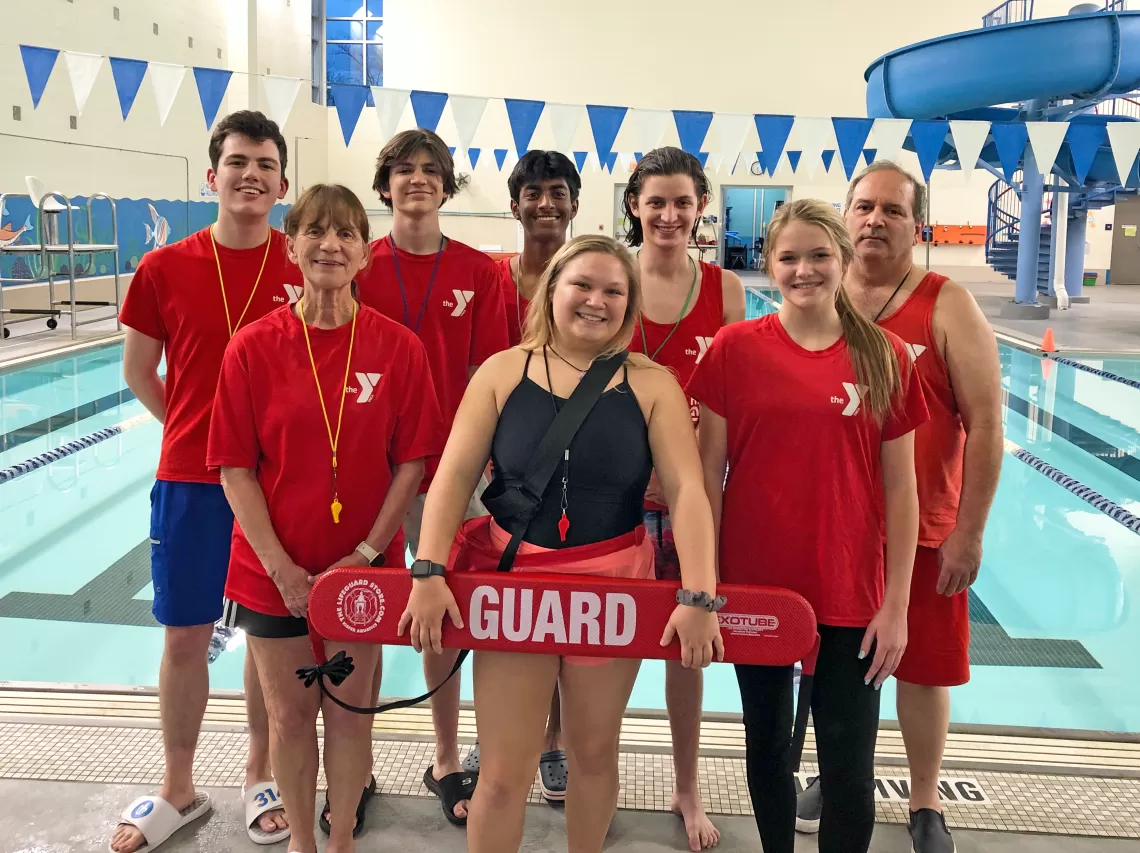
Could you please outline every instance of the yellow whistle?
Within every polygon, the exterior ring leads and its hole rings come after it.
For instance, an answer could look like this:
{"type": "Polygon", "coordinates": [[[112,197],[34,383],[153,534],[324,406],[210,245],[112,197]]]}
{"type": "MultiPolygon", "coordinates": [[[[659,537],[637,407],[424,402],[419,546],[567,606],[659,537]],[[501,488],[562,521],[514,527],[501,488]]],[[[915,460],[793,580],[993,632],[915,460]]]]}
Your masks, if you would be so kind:
{"type": "Polygon", "coordinates": [[[342,508],[342,504],[335,498],[330,507],[334,524],[339,524],[339,518],[342,508]]]}

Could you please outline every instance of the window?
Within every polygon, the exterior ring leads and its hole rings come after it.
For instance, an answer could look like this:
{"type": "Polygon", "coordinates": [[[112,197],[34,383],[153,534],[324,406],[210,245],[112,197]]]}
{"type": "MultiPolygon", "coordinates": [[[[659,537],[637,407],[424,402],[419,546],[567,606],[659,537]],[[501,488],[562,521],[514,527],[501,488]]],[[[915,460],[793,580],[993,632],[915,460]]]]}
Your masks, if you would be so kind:
{"type": "MultiPolygon", "coordinates": [[[[383,86],[383,0],[312,0],[313,101],[320,104],[322,93],[327,106],[335,105],[329,84],[336,83],[375,86],[383,86]]],[[[373,106],[373,100],[370,91],[366,102],[373,106]]]]}

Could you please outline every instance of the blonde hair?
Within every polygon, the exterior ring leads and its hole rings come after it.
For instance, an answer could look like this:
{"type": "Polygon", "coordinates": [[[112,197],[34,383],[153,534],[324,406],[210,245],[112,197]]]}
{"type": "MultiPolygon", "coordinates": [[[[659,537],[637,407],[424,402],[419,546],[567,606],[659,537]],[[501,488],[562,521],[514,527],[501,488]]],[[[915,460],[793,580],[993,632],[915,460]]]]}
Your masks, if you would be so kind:
{"type": "MultiPolygon", "coordinates": [[[[868,387],[865,399],[872,415],[880,423],[898,402],[902,389],[902,378],[898,358],[885,333],[876,323],[865,317],[855,308],[841,284],[836,293],[835,306],[842,324],[843,334],[858,384],[868,387]]],[[[782,206],[772,218],[763,250],[765,270],[771,275],[776,245],[783,230],[792,222],[802,222],[819,227],[827,234],[840,259],[844,274],[855,257],[855,246],[844,221],[831,204],[815,199],[799,199],[782,206]]]]}
{"type": "MultiPolygon", "coordinates": [[[[552,344],[555,336],[555,325],[553,313],[553,293],[564,271],[571,261],[583,255],[593,253],[608,255],[617,259],[623,267],[628,285],[626,310],[621,327],[596,357],[605,358],[627,350],[632,340],[642,304],[642,289],[638,267],[631,253],[613,238],[603,235],[588,234],[574,238],[562,246],[550,261],[539,280],[535,293],[528,307],[520,345],[523,350],[535,351],[552,344]]],[[[659,367],[641,353],[629,353],[628,364],[635,367],[659,367]]]]}

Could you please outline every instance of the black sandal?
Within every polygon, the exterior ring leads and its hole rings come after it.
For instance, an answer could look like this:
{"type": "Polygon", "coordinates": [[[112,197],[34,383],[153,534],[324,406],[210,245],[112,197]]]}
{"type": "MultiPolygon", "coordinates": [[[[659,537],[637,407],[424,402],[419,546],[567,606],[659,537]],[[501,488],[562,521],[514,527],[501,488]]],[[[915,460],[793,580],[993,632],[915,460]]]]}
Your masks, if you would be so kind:
{"type": "MultiPolygon", "coordinates": [[[[352,834],[355,839],[363,830],[367,804],[376,791],[377,783],[374,775],[372,775],[368,786],[364,789],[356,811],[356,822],[352,834]]],[[[326,835],[331,835],[331,826],[329,820],[330,806],[326,790],[326,799],[319,818],[319,826],[326,835]]]]}
{"type": "Polygon", "coordinates": [[[464,771],[449,774],[437,780],[433,775],[434,765],[429,765],[424,774],[423,781],[425,786],[440,799],[444,816],[455,826],[466,826],[467,817],[457,817],[454,812],[455,806],[464,800],[471,801],[479,775],[464,771]]]}

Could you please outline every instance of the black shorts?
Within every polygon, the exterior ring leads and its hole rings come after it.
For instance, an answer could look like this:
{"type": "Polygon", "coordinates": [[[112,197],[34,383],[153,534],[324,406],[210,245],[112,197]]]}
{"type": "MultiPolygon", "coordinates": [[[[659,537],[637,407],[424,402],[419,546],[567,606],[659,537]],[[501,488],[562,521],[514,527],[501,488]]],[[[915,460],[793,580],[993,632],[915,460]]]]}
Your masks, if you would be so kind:
{"type": "Polygon", "coordinates": [[[225,598],[222,619],[225,625],[232,628],[239,628],[250,636],[263,639],[281,639],[307,637],[309,633],[306,619],[289,616],[279,616],[260,613],[231,600],[225,598]]]}

